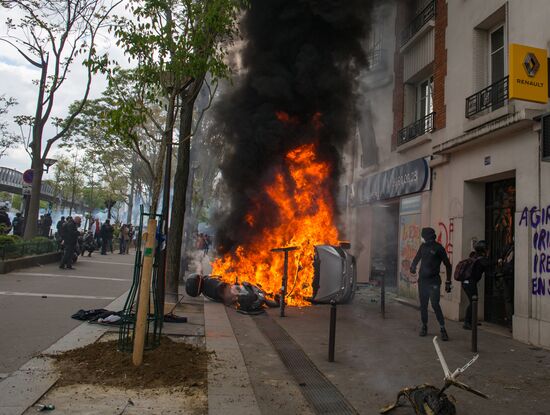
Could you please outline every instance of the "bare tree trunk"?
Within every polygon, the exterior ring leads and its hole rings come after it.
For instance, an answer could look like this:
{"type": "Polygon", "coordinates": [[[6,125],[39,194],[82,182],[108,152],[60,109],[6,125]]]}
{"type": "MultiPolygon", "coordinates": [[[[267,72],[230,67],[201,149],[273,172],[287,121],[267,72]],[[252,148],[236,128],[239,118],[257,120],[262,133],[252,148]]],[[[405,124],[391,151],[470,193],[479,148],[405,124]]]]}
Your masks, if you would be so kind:
{"type": "Polygon", "coordinates": [[[201,87],[203,82],[204,76],[195,80],[187,93],[182,93],[181,100],[183,104],[180,116],[179,143],[177,157],[177,163],[174,181],[174,190],[171,215],[171,219],[169,235],[170,241],[168,245],[167,260],[166,287],[166,293],[175,294],[175,301],[167,301],[169,302],[177,302],[180,267],[180,256],[184,221],[186,209],[186,198],[190,165],[190,149],[194,102],[201,87]]]}
{"type": "Polygon", "coordinates": [[[163,174],[164,161],[166,149],[166,143],[163,139],[159,151],[159,155],[155,167],[155,174],[153,179],[151,201],[150,212],[155,213],[157,212],[162,184],[163,174]]]}

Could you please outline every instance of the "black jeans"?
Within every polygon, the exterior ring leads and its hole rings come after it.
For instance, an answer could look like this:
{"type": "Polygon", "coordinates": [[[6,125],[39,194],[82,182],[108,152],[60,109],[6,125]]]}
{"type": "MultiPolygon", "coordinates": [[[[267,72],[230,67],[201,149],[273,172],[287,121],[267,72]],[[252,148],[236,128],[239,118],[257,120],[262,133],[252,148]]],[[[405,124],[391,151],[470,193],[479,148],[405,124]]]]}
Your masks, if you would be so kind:
{"type": "Polygon", "coordinates": [[[440,305],[440,293],[441,283],[419,279],[418,284],[420,304],[421,320],[423,325],[427,325],[428,321],[428,302],[430,302],[435,313],[437,319],[441,327],[444,327],[445,323],[444,317],[440,305]]]}
{"type": "Polygon", "coordinates": [[[69,267],[72,266],[73,260],[73,255],[75,251],[76,243],[76,242],[72,243],[68,243],[70,244],[65,243],[63,257],[62,255],[62,260],[60,266],[64,267],[65,266],[69,267]]]}
{"type": "Polygon", "coordinates": [[[478,296],[477,283],[468,282],[468,283],[463,282],[462,287],[468,298],[469,302],[468,307],[467,305],[464,323],[467,324],[471,325],[472,321],[472,298],[474,295],[478,296]]]}

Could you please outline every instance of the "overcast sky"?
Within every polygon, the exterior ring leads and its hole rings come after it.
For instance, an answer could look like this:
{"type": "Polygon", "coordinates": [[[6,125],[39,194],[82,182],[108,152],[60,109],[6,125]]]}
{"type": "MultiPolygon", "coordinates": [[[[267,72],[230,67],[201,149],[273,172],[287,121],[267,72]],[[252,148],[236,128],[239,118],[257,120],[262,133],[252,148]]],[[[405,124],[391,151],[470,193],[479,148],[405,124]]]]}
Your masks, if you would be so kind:
{"type": "MultiPolygon", "coordinates": [[[[39,69],[29,64],[14,48],[4,42],[0,42],[0,95],[16,98],[19,104],[13,108],[8,116],[8,121],[12,120],[12,115],[34,115],[37,92],[37,87],[31,82],[39,77],[39,69]]],[[[66,115],[68,107],[74,101],[82,98],[85,86],[86,78],[85,68],[78,61],[72,65],[72,70],[64,84],[57,94],[54,104],[53,117],[62,117],[66,115]]],[[[13,168],[20,171],[30,168],[30,157],[21,146],[9,151],[6,156],[0,158],[0,166],[13,168]]],[[[105,32],[100,38],[98,44],[99,53],[107,50],[111,56],[121,62],[125,61],[120,50],[116,47],[114,39],[105,32]]],[[[95,98],[100,96],[106,84],[105,76],[97,75],[93,80],[90,98],[95,98]]],[[[0,35],[6,35],[6,28],[4,20],[7,16],[6,9],[1,8],[0,35]]],[[[43,138],[43,142],[55,133],[55,128],[48,124],[43,138]]],[[[49,156],[64,154],[70,154],[70,150],[53,148],[50,152],[49,156]]],[[[11,128],[13,132],[19,132],[19,128],[15,123],[11,122],[11,128]]]]}

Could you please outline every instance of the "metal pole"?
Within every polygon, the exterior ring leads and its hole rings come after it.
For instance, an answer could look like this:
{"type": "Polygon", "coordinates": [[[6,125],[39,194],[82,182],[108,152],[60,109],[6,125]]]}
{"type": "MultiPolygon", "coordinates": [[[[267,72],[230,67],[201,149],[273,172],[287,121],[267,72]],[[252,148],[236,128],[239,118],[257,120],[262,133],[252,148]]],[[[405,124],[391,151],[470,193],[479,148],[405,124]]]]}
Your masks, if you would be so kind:
{"type": "Polygon", "coordinates": [[[478,351],[477,342],[478,344],[477,337],[478,315],[478,299],[477,295],[473,295],[475,296],[472,296],[472,329],[471,348],[472,352],[476,352],[478,351]]]}
{"type": "Polygon", "coordinates": [[[287,288],[288,272],[288,252],[293,251],[299,249],[296,247],[285,247],[281,248],[277,248],[270,250],[273,252],[284,252],[284,263],[282,283],[281,292],[281,296],[279,304],[280,306],[280,317],[284,317],[286,289],[287,288]]]}
{"type": "Polygon", "coordinates": [[[280,317],[284,317],[285,315],[285,303],[286,291],[288,279],[288,251],[284,251],[284,261],[283,276],[281,289],[280,310],[280,317]]]}
{"type": "Polygon", "coordinates": [[[386,319],[385,318],[385,273],[382,273],[381,276],[381,297],[380,301],[381,305],[381,310],[382,318],[386,319]]]}
{"type": "Polygon", "coordinates": [[[330,320],[329,339],[329,356],[328,358],[329,362],[334,362],[335,341],[336,323],[336,312],[337,314],[336,302],[333,300],[331,300],[330,320]]]}

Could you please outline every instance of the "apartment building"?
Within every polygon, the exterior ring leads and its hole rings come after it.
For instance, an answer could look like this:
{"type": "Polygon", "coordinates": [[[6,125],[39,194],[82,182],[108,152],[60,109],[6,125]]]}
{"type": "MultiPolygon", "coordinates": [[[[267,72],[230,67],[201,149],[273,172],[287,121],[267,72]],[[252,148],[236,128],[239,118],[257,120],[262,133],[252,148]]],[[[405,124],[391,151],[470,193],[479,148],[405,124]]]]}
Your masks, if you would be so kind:
{"type": "MultiPolygon", "coordinates": [[[[550,10],[547,0],[459,0],[419,0],[379,6],[368,47],[375,59],[363,82],[365,90],[361,121],[350,154],[353,166],[347,176],[350,192],[346,222],[358,261],[359,280],[368,280],[374,268],[382,267],[386,273],[386,284],[405,300],[417,302],[417,281],[408,269],[419,245],[421,226],[433,226],[454,265],[467,256],[477,240],[485,239],[490,247],[491,273],[479,283],[480,294],[479,313],[481,319],[511,329],[515,339],[550,348],[550,194],[550,165],[547,161],[550,132],[542,127],[550,124],[548,98],[547,51],[550,46],[550,10]]],[[[451,294],[441,293],[444,312],[448,319],[463,319],[467,298],[456,282],[451,294]]]]}

